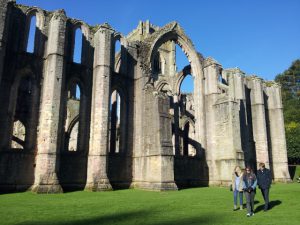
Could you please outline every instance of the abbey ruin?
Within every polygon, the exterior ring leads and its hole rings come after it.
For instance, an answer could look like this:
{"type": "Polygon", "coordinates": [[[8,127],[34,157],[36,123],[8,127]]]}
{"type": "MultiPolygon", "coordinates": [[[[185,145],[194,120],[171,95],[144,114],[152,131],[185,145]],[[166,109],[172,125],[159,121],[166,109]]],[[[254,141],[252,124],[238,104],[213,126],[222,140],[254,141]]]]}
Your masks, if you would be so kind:
{"type": "Polygon", "coordinates": [[[286,145],[280,86],[273,82],[267,82],[254,75],[249,76],[238,68],[224,69],[214,58],[205,58],[198,52],[179,24],[174,21],[162,27],[153,26],[149,21],[140,22],[135,30],[125,36],[115,30],[107,23],[95,26],[91,26],[82,21],[67,17],[63,9],[51,12],[39,8],[19,5],[13,0],[0,0],[0,9],[0,188],[1,192],[30,190],[40,193],[53,193],[71,190],[89,190],[96,191],[123,188],[138,188],[156,190],[175,190],[179,188],[206,185],[226,185],[230,182],[233,169],[236,165],[256,167],[259,162],[264,162],[270,167],[275,181],[285,182],[289,180],[286,145]],[[177,72],[175,45],[182,49],[191,64],[177,72]],[[74,62],[75,34],[78,30],[82,33],[81,57],[79,62],[74,62]],[[193,76],[194,92],[190,94],[181,92],[180,86],[185,77],[193,76]],[[33,52],[28,51],[30,29],[35,31],[33,52]],[[115,50],[116,43],[120,43],[120,52],[115,50]],[[36,26],[30,26],[32,19],[36,19],[36,26]]]}

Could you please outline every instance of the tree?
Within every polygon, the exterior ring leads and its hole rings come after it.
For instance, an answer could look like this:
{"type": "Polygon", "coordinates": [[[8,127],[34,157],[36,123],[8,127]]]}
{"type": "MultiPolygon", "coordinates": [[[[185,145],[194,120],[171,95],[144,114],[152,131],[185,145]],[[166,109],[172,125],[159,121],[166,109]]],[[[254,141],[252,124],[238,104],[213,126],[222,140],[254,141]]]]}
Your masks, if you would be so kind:
{"type": "Polygon", "coordinates": [[[292,64],[287,70],[280,74],[276,76],[275,81],[281,84],[282,88],[283,111],[284,115],[286,135],[288,156],[289,163],[294,164],[300,164],[300,59],[298,59],[292,63],[292,64]]]}

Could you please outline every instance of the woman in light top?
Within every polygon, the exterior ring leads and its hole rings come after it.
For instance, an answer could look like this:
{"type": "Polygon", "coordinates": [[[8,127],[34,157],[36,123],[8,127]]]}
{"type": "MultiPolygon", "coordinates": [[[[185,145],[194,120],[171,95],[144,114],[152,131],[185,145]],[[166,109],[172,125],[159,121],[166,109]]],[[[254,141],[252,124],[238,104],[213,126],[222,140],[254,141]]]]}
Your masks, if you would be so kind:
{"type": "Polygon", "coordinates": [[[237,201],[239,197],[239,207],[241,211],[243,208],[243,173],[240,167],[241,166],[236,166],[232,174],[232,188],[234,199],[234,211],[238,209],[237,205],[237,201]]]}

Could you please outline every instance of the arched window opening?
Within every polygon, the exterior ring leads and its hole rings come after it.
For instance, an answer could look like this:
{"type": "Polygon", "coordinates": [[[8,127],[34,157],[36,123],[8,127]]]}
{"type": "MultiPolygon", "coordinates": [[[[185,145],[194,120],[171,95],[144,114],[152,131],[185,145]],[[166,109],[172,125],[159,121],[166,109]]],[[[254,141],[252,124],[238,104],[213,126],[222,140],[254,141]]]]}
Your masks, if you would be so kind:
{"type": "Polygon", "coordinates": [[[20,81],[17,93],[16,105],[14,113],[12,129],[12,139],[11,148],[15,148],[24,149],[25,147],[26,138],[26,134],[29,118],[30,120],[31,112],[31,107],[33,99],[32,92],[33,85],[32,83],[32,79],[29,77],[23,77],[20,81]]]}
{"type": "Polygon", "coordinates": [[[188,111],[190,112],[194,111],[193,93],[194,89],[194,81],[192,75],[188,74],[190,75],[185,76],[180,86],[180,103],[179,101],[180,111],[181,115],[188,115],[190,114],[186,112],[188,111]]]}
{"type": "Polygon", "coordinates": [[[221,83],[223,83],[223,79],[221,74],[219,74],[218,77],[218,81],[221,83]]]}
{"type": "Polygon", "coordinates": [[[181,83],[180,88],[180,93],[185,94],[192,94],[194,91],[194,80],[192,75],[190,74],[188,74],[188,76],[187,74],[181,83]]]}
{"type": "Polygon", "coordinates": [[[79,122],[78,121],[74,123],[76,124],[71,128],[71,130],[69,135],[69,139],[68,150],[71,151],[77,151],[78,141],[78,128],[79,128],[78,126],[79,122]]]}
{"type": "Polygon", "coordinates": [[[80,28],[77,28],[75,32],[74,45],[73,62],[81,64],[79,63],[81,63],[82,49],[82,42],[83,36],[82,32],[80,28]]]}
{"type": "Polygon", "coordinates": [[[176,44],[175,51],[176,56],[175,54],[176,71],[178,72],[184,69],[184,67],[190,64],[187,57],[180,46],[176,44]]]}
{"type": "Polygon", "coordinates": [[[228,85],[227,80],[226,82],[226,78],[225,80],[222,74],[223,73],[219,73],[218,78],[218,82],[225,85],[228,85]]]}
{"type": "Polygon", "coordinates": [[[65,149],[68,151],[78,151],[79,141],[79,130],[80,122],[79,117],[80,119],[81,91],[80,86],[75,82],[74,82],[69,85],[68,92],[67,102],[66,105],[67,109],[65,123],[65,149]]]}
{"type": "Polygon", "coordinates": [[[119,40],[116,40],[115,43],[115,56],[116,56],[121,53],[121,44],[119,40]]]}
{"type": "Polygon", "coordinates": [[[28,36],[28,39],[26,51],[30,53],[33,53],[34,51],[35,42],[36,26],[36,16],[32,16],[31,20],[30,21],[28,36]]]}
{"type": "Polygon", "coordinates": [[[12,138],[11,147],[13,149],[24,149],[25,139],[26,134],[26,130],[24,124],[19,120],[18,120],[14,122],[13,127],[13,134],[12,138]]]}
{"type": "Polygon", "coordinates": [[[114,70],[115,72],[119,72],[121,63],[121,44],[119,40],[117,40],[116,39],[114,48],[115,56],[115,63],[114,70]]]}
{"type": "Polygon", "coordinates": [[[116,90],[112,92],[111,97],[110,116],[110,152],[113,153],[118,153],[120,152],[121,144],[120,146],[121,130],[121,98],[118,92],[116,90]]]}
{"type": "Polygon", "coordinates": [[[153,72],[157,74],[161,74],[162,72],[162,63],[160,58],[160,54],[161,53],[157,52],[154,58],[153,64],[154,62],[153,68],[153,72]]]}
{"type": "Polygon", "coordinates": [[[76,92],[75,96],[76,100],[80,100],[80,96],[81,94],[79,85],[76,85],[76,92]]]}

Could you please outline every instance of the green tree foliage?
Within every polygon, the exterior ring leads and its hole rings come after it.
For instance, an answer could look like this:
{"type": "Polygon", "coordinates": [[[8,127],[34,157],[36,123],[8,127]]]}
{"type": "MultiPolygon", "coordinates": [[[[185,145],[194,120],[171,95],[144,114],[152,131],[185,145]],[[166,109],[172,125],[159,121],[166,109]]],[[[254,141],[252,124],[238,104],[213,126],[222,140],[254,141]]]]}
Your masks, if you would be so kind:
{"type": "Polygon", "coordinates": [[[276,76],[275,81],[281,84],[282,88],[283,108],[284,116],[286,133],[287,147],[289,163],[300,163],[300,58],[299,60],[294,61],[291,66],[287,70],[280,74],[276,76]]]}

